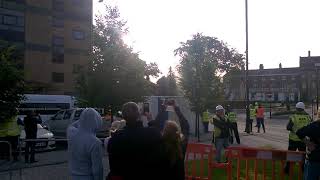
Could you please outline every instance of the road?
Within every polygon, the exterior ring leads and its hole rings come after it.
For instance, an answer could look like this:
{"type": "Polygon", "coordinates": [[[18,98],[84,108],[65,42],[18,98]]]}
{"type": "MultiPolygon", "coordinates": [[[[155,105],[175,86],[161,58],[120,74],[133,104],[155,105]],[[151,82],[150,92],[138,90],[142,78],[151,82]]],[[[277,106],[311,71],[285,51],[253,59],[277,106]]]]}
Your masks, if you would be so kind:
{"type": "MultiPolygon", "coordinates": [[[[69,179],[68,166],[67,159],[68,161],[68,154],[66,150],[66,145],[63,146],[59,146],[58,150],[54,151],[37,154],[37,158],[39,162],[31,165],[27,165],[22,162],[10,163],[0,162],[0,180],[10,180],[10,173],[12,173],[12,180],[52,180],[69,179]],[[17,169],[15,170],[8,170],[10,169],[17,169]]],[[[244,114],[238,114],[238,123],[241,140],[241,146],[258,147],[270,147],[283,150],[287,149],[288,133],[285,128],[287,122],[287,118],[282,118],[272,119],[266,118],[265,122],[266,126],[266,133],[254,133],[254,135],[249,135],[243,132],[245,128],[245,118],[244,114]]],[[[201,142],[207,143],[211,143],[211,134],[207,133],[201,137],[201,142]]],[[[108,162],[108,158],[105,153],[104,159],[105,175],[108,173],[109,169],[108,162]]],[[[190,139],[193,141],[196,139],[192,138],[190,139]]],[[[253,130],[256,132],[256,129],[253,130]]]]}
{"type": "MultiPolygon", "coordinates": [[[[286,150],[288,146],[288,132],[286,129],[286,125],[288,121],[288,117],[274,118],[270,119],[269,116],[266,117],[265,122],[266,129],[266,133],[256,133],[258,128],[254,127],[253,127],[253,135],[248,135],[248,134],[244,132],[245,128],[245,114],[238,114],[238,127],[240,135],[241,142],[241,146],[255,147],[259,148],[260,147],[265,147],[283,150],[286,150]]],[[[211,135],[210,133],[208,134],[202,135],[201,140],[201,142],[206,143],[210,143],[211,141],[211,135]]],[[[191,137],[192,141],[196,141],[194,137],[191,137]]],[[[260,132],[264,132],[261,129],[260,132]]],[[[255,122],[254,121],[253,126],[254,126],[255,122]]]]}

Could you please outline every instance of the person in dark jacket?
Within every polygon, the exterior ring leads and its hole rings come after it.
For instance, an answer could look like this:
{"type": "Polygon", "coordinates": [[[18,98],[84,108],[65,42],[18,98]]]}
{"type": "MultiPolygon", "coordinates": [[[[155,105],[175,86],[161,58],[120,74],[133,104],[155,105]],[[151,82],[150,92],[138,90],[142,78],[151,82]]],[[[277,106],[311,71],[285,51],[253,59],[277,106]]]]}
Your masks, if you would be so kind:
{"type": "Polygon", "coordinates": [[[320,127],[320,114],[318,111],[318,120],[315,121],[308,125],[301,128],[301,129],[297,130],[296,134],[300,139],[304,141],[307,147],[306,159],[304,171],[304,180],[315,180],[320,179],[320,127]]]}
{"type": "MultiPolygon", "coordinates": [[[[41,124],[42,122],[41,117],[33,111],[31,111],[24,119],[24,127],[26,135],[26,140],[31,139],[36,139],[37,137],[37,124],[41,124]]],[[[36,162],[35,157],[35,142],[28,142],[27,140],[25,150],[25,162],[28,163],[32,163],[36,162]]]]}
{"type": "Polygon", "coordinates": [[[109,157],[110,172],[108,176],[109,179],[114,179],[129,180],[133,179],[146,180],[153,179],[155,180],[166,179],[164,171],[168,166],[165,161],[166,157],[162,139],[160,132],[156,129],[147,127],[145,128],[138,122],[139,116],[139,109],[136,103],[130,102],[123,105],[123,117],[126,121],[126,127],[122,130],[117,131],[109,140],[107,150],[109,157]]]}
{"type": "Polygon", "coordinates": [[[184,161],[183,146],[182,142],[183,136],[179,130],[178,124],[176,122],[172,121],[168,120],[170,121],[167,121],[164,128],[162,137],[163,139],[165,150],[167,156],[166,157],[167,164],[169,164],[169,166],[165,167],[168,169],[163,173],[166,173],[166,177],[169,179],[180,180],[185,180],[184,161]]]}

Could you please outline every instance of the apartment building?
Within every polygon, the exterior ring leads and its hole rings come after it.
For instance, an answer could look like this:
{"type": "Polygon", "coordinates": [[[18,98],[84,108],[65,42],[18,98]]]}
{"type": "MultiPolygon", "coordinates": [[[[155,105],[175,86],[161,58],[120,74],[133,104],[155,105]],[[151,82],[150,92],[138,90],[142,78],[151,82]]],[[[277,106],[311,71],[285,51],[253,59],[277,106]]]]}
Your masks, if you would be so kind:
{"type": "Polygon", "coordinates": [[[9,41],[23,52],[23,66],[26,80],[31,89],[31,93],[52,94],[68,94],[72,95],[76,94],[76,79],[80,69],[85,68],[88,63],[90,55],[91,45],[92,11],[92,0],[0,0],[0,40],[9,41]]]}

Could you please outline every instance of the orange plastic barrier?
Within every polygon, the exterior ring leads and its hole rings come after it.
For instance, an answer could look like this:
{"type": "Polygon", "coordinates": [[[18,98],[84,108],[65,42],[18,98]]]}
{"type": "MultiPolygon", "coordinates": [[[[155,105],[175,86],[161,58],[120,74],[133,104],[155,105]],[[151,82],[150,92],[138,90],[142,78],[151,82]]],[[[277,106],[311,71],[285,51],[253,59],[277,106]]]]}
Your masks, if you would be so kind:
{"type": "Polygon", "coordinates": [[[228,178],[228,180],[231,180],[231,173],[232,169],[231,164],[230,162],[226,163],[220,163],[218,164],[213,161],[213,154],[215,154],[215,152],[212,147],[212,145],[204,144],[189,143],[187,149],[186,153],[185,168],[185,176],[187,180],[213,180],[211,179],[215,176],[212,176],[212,169],[216,168],[221,169],[226,169],[228,178]],[[207,170],[207,174],[204,174],[205,168],[205,166],[207,170]],[[199,165],[199,171],[196,170],[198,170],[197,165],[198,163],[199,165]]]}
{"type": "Polygon", "coordinates": [[[302,180],[302,174],[303,176],[302,167],[304,162],[304,158],[305,154],[301,152],[286,151],[265,149],[252,148],[240,147],[232,147],[227,149],[226,152],[227,159],[229,160],[228,163],[224,163],[220,164],[215,163],[213,159],[215,152],[212,145],[206,144],[189,143],[187,149],[185,163],[185,169],[186,179],[189,180],[197,179],[198,180],[214,180],[215,178],[213,174],[212,175],[212,170],[216,168],[226,170],[228,180],[235,179],[240,180],[241,176],[241,170],[245,170],[245,180],[255,179],[253,180],[261,179],[266,180],[267,176],[269,180],[272,176],[272,180],[279,179],[279,176],[281,180],[285,179],[285,175],[283,170],[287,161],[290,163],[289,180],[302,180]],[[298,163],[298,176],[294,174],[294,166],[298,163]],[[251,169],[250,168],[250,162],[253,163],[253,178],[251,178],[250,173],[251,169]],[[269,163],[271,167],[271,172],[268,176],[267,168],[267,163],[269,163]],[[276,163],[280,163],[280,167],[276,168],[276,163]],[[259,168],[259,162],[262,162],[262,167],[259,168]],[[242,164],[241,166],[241,161],[245,162],[244,168],[242,164]],[[236,170],[237,171],[232,171],[232,165],[236,170]],[[207,174],[204,174],[206,168],[207,170],[207,174]],[[259,170],[263,172],[259,174],[259,170]]]}
{"type": "Polygon", "coordinates": [[[265,180],[267,177],[267,162],[271,160],[271,172],[272,180],[274,180],[279,177],[282,180],[285,178],[284,169],[286,162],[289,162],[290,166],[289,176],[289,180],[297,179],[302,180],[302,174],[303,176],[302,168],[304,161],[305,154],[301,152],[287,151],[278,150],[262,149],[255,148],[237,147],[228,148],[228,157],[232,160],[237,160],[237,174],[236,176],[238,180],[240,180],[240,175],[241,165],[240,161],[245,161],[245,167],[246,171],[245,175],[245,179],[248,180],[250,179],[249,174],[249,161],[254,161],[254,180],[258,180],[258,163],[259,161],[263,163],[262,170],[262,179],[265,180]],[[294,167],[298,162],[298,177],[294,177],[294,167]],[[280,169],[276,170],[276,162],[280,162],[280,169]]]}

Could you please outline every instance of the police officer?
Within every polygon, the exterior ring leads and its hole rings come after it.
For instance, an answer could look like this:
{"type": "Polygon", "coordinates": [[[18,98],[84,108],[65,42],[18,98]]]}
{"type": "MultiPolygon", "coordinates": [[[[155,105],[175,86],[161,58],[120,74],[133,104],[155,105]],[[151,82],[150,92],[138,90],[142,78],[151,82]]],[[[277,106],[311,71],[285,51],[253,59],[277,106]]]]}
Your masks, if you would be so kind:
{"type": "MultiPolygon", "coordinates": [[[[10,116],[3,117],[4,119],[2,123],[0,125],[1,126],[0,131],[0,137],[3,137],[0,139],[9,142],[11,146],[12,154],[11,154],[16,162],[18,159],[18,150],[17,152],[18,143],[20,135],[20,130],[17,119],[17,114],[18,112],[16,108],[9,108],[6,110],[10,113],[8,113],[10,116]]],[[[9,156],[11,155],[4,150],[3,149],[7,149],[7,145],[3,144],[2,150],[2,153],[8,154],[9,156]]]]}
{"type": "Polygon", "coordinates": [[[205,132],[206,133],[208,133],[208,129],[209,121],[210,114],[208,110],[207,109],[204,113],[203,111],[202,117],[202,121],[204,126],[205,132]]]}
{"type": "Polygon", "coordinates": [[[230,124],[231,134],[230,138],[232,145],[233,143],[233,133],[235,137],[238,144],[240,144],[240,140],[237,124],[237,118],[236,114],[233,110],[229,104],[226,109],[226,117],[228,120],[230,124]]]}
{"type": "MultiPolygon", "coordinates": [[[[287,125],[287,130],[290,131],[289,136],[289,143],[288,150],[294,151],[298,150],[299,151],[305,152],[306,151],[306,147],[305,145],[297,135],[296,133],[297,131],[298,130],[306,126],[311,123],[311,118],[305,111],[305,106],[303,102],[298,102],[296,105],[296,112],[292,115],[289,117],[289,121],[287,125]]],[[[289,165],[291,164],[287,163],[285,169],[285,173],[289,174],[289,169],[290,169],[289,165]]]]}
{"type": "Polygon", "coordinates": [[[219,104],[216,108],[216,115],[214,115],[211,123],[215,124],[214,125],[214,142],[216,149],[216,162],[218,163],[222,163],[221,158],[223,150],[229,146],[230,129],[229,128],[230,125],[225,117],[225,115],[224,108],[220,105],[219,104]]]}

